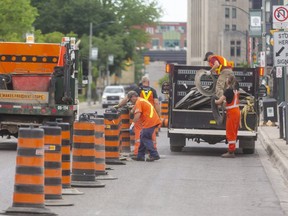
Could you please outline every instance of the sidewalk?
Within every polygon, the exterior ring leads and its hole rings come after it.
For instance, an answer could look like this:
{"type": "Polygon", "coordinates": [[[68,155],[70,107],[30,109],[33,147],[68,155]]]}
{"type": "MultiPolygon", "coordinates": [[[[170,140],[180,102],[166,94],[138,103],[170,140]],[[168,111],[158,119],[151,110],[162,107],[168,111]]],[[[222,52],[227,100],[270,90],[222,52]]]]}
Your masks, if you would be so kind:
{"type": "Polygon", "coordinates": [[[279,127],[277,126],[259,126],[258,129],[258,139],[261,143],[268,154],[269,155],[272,162],[279,170],[285,179],[288,180],[288,145],[286,144],[286,140],[278,138],[280,137],[279,127]]]}

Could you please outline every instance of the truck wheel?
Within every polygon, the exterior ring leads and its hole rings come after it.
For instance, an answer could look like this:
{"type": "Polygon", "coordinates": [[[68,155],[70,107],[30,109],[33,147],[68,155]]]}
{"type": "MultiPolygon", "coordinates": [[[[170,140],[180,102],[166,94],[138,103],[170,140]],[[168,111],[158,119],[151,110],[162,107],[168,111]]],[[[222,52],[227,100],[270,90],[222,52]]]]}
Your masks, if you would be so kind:
{"type": "Polygon", "coordinates": [[[255,150],[255,140],[251,139],[242,139],[244,140],[239,140],[239,148],[243,148],[242,149],[243,154],[254,154],[255,150]]]}
{"type": "Polygon", "coordinates": [[[219,98],[218,97],[214,95],[211,98],[211,107],[213,116],[216,121],[217,125],[223,125],[224,121],[225,112],[224,109],[224,105],[222,104],[219,110],[218,104],[217,106],[215,103],[215,100],[219,98]]]}
{"type": "Polygon", "coordinates": [[[185,146],[186,142],[186,138],[182,135],[178,134],[175,134],[171,135],[170,133],[170,150],[173,152],[179,152],[183,150],[181,149],[185,146]]]}

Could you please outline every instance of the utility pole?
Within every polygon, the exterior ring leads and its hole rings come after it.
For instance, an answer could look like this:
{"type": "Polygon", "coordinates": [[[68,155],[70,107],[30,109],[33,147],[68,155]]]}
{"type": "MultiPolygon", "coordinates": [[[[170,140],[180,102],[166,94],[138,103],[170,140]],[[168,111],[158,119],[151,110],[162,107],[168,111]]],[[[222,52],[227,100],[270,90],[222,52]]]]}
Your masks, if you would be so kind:
{"type": "Polygon", "coordinates": [[[266,60],[267,62],[266,51],[266,0],[262,0],[262,50],[264,53],[265,59],[263,67],[264,65],[264,73],[262,74],[266,75],[267,74],[267,70],[266,66],[267,64],[266,60]]]}
{"type": "Polygon", "coordinates": [[[93,26],[92,22],[90,22],[90,26],[89,43],[89,52],[88,69],[88,85],[87,96],[87,100],[89,107],[91,104],[91,92],[92,76],[92,61],[91,57],[92,51],[92,38],[93,26]]]}

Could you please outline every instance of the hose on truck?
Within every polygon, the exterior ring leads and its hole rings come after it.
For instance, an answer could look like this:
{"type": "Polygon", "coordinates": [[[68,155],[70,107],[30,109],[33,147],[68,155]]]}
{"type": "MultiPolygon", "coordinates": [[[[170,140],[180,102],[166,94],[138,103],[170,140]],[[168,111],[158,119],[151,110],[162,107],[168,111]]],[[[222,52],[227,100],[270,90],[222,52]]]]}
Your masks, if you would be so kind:
{"type": "Polygon", "coordinates": [[[243,116],[243,120],[245,128],[249,131],[253,131],[254,130],[250,128],[247,123],[247,119],[248,113],[252,114],[256,114],[254,107],[254,102],[252,97],[246,97],[246,101],[247,103],[243,108],[241,111],[241,119],[243,116]]]}

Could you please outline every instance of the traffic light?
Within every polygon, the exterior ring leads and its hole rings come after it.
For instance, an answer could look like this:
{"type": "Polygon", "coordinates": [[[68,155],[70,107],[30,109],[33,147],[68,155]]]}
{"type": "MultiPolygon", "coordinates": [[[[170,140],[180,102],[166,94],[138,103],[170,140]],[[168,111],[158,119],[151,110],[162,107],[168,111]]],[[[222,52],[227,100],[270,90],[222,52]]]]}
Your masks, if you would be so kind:
{"type": "Polygon", "coordinates": [[[144,56],[144,65],[149,65],[150,63],[150,56],[144,56]]]}

